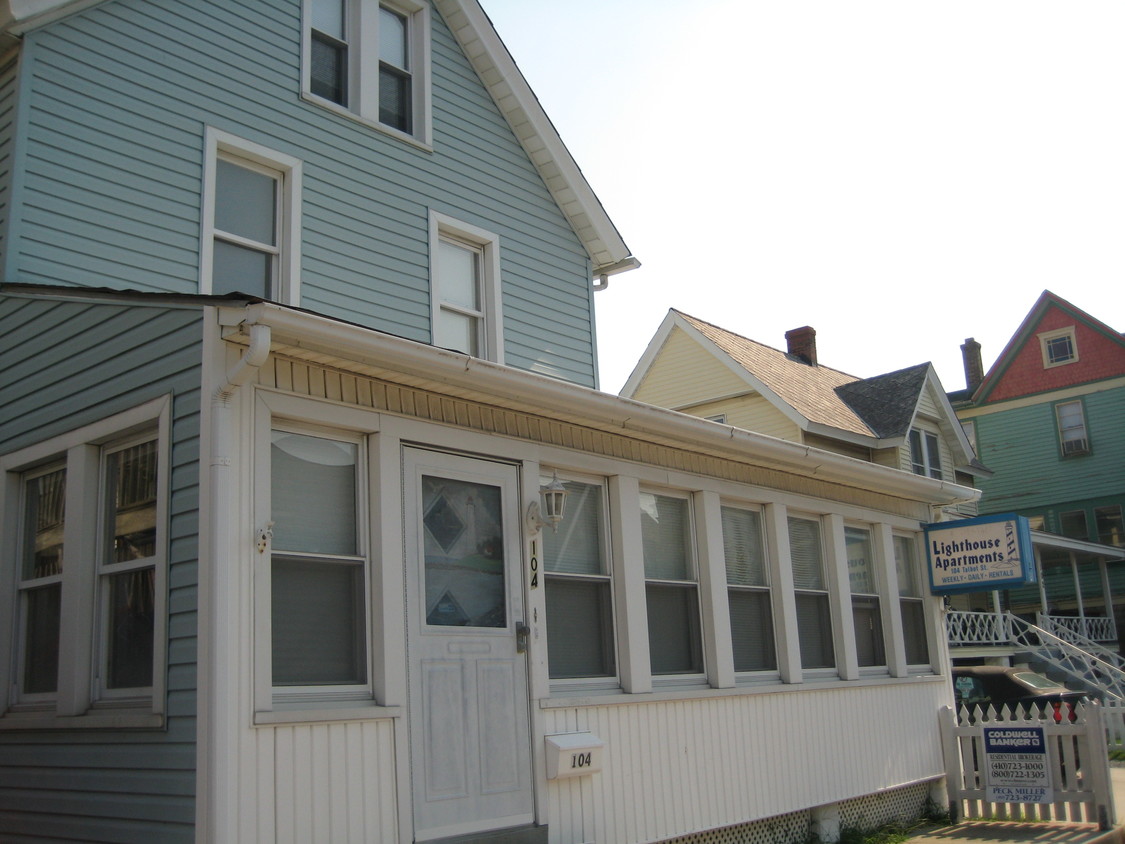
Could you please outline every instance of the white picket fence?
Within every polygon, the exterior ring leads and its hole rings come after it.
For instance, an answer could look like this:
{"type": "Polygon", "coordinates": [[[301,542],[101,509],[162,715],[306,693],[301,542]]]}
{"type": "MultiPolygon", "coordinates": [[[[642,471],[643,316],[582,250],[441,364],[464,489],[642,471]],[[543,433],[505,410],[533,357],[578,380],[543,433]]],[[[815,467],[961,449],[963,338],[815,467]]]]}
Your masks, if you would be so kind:
{"type": "Polygon", "coordinates": [[[1121,741],[1125,742],[1125,705],[1106,718],[1101,705],[1093,703],[1074,707],[1075,720],[1056,723],[1053,710],[1024,712],[1017,707],[1016,711],[975,708],[972,712],[963,707],[956,714],[950,706],[941,709],[940,720],[951,814],[954,820],[978,818],[1037,821],[1060,821],[1096,824],[1105,831],[1117,823],[1109,769],[1106,725],[1115,725],[1121,741]],[[984,732],[985,727],[1042,727],[1047,746],[1046,759],[1053,799],[1052,803],[998,803],[989,801],[984,732]]]}

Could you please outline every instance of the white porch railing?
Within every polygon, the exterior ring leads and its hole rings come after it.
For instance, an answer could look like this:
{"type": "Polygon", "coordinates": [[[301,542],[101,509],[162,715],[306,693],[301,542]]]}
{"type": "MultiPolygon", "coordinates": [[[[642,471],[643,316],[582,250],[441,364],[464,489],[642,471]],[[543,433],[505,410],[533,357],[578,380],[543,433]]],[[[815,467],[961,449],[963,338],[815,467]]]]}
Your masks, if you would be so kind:
{"type": "Polygon", "coordinates": [[[1099,642],[1114,641],[1117,637],[1113,618],[1101,616],[1054,616],[1037,613],[1037,624],[1063,637],[1057,630],[1062,629],[1068,630],[1086,639],[1099,642]]]}
{"type": "Polygon", "coordinates": [[[1125,658],[1097,641],[1096,625],[1069,624],[1065,622],[1078,622],[1113,621],[1109,619],[1097,618],[1080,619],[1037,614],[1037,622],[1040,627],[1120,669],[1125,670],[1125,658]],[[1081,631],[1083,627],[1091,632],[1084,634],[1081,631]]]}
{"type": "Polygon", "coordinates": [[[977,645],[1005,645],[1029,652],[1035,659],[1045,662],[1079,683],[1096,687],[1098,695],[1106,699],[1125,701],[1125,671],[1045,629],[1032,624],[1010,613],[999,614],[950,611],[946,616],[948,642],[954,646],[977,645]]]}

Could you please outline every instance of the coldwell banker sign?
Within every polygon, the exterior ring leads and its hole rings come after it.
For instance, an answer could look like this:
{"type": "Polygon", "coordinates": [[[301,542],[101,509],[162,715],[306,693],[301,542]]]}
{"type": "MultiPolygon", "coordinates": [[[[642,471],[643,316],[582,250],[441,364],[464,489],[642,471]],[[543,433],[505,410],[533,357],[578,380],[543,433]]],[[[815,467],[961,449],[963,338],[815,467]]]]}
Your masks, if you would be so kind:
{"type": "Polygon", "coordinates": [[[943,594],[1008,588],[1035,582],[1035,568],[1029,526],[1026,518],[1012,514],[1000,514],[956,521],[930,524],[925,529],[932,593],[943,594]]]}

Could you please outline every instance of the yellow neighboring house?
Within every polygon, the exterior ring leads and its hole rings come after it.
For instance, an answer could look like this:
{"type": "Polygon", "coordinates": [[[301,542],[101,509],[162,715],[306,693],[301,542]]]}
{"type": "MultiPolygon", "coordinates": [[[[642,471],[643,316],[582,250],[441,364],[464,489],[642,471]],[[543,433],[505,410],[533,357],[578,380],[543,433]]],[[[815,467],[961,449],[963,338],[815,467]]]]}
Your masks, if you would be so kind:
{"type": "Polygon", "coordinates": [[[787,350],[776,349],[671,308],[621,391],[621,395],[738,428],[745,429],[879,464],[973,487],[973,478],[991,474],[976,458],[931,363],[926,363],[870,378],[859,378],[819,364],[813,328],[805,326],[786,332],[787,350]]]}

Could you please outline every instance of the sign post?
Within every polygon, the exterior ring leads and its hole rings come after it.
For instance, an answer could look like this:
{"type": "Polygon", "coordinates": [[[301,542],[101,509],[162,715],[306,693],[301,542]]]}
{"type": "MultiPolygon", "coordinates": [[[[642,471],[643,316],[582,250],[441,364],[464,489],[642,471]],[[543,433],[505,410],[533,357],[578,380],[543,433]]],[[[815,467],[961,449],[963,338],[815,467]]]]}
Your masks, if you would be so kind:
{"type": "Polygon", "coordinates": [[[983,728],[987,790],[986,800],[997,803],[1052,803],[1054,796],[1047,756],[1047,745],[1043,727],[987,727],[983,728]]]}

